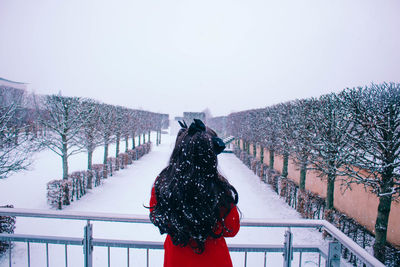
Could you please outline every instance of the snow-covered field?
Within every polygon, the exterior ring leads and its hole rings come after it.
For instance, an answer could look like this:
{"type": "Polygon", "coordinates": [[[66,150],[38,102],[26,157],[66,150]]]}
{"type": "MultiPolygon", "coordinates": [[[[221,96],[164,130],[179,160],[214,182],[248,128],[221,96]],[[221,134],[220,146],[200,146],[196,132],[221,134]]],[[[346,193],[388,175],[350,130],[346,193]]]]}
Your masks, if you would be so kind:
{"type": "MultiPolygon", "coordinates": [[[[105,212],[132,214],[148,214],[148,210],[143,206],[148,204],[150,196],[150,189],[155,178],[166,165],[173,147],[175,137],[163,134],[161,146],[153,146],[152,151],[124,170],[119,171],[115,175],[104,181],[103,185],[92,190],[80,200],[63,209],[73,211],[105,212]]],[[[235,186],[239,193],[239,206],[243,218],[300,218],[299,214],[285,203],[268,185],[261,183],[257,177],[232,154],[220,154],[219,159],[220,172],[235,186]]],[[[0,181],[0,205],[13,204],[15,208],[49,209],[46,200],[46,183],[51,180],[61,178],[61,159],[55,154],[49,151],[44,151],[35,155],[35,161],[30,170],[19,173],[0,181]]],[[[64,220],[25,218],[17,218],[16,233],[64,236],[82,237],[85,222],[64,220]]],[[[161,236],[154,226],[146,224],[138,224],[93,222],[94,238],[130,239],[134,240],[163,241],[166,236],[161,236]]],[[[228,243],[255,244],[282,244],[284,237],[284,229],[267,229],[242,227],[237,236],[227,240],[228,243]]],[[[321,235],[318,231],[310,229],[294,229],[294,244],[318,244],[325,247],[327,243],[321,239],[321,235]]],[[[15,243],[12,252],[12,260],[13,266],[27,266],[27,247],[25,243],[15,243]]],[[[31,266],[46,266],[45,245],[30,244],[31,266]]],[[[65,246],[49,245],[50,266],[65,266],[65,246]]],[[[82,247],[68,246],[68,266],[83,266],[83,258],[82,247]]],[[[127,258],[126,249],[115,249],[111,248],[111,266],[126,266],[127,258]]],[[[146,254],[145,250],[130,250],[130,266],[145,266],[146,254]]],[[[86,155],[82,153],[71,158],[70,165],[70,172],[77,170],[84,170],[86,166],[86,155]]],[[[107,249],[95,247],[94,252],[94,266],[107,266],[107,249]]],[[[248,253],[248,266],[263,266],[264,254],[260,253],[248,253]]],[[[163,256],[163,251],[150,251],[150,266],[162,266],[163,256]]],[[[267,266],[282,266],[282,260],[281,253],[267,255],[267,266]]],[[[303,266],[317,266],[318,256],[307,254],[303,256],[303,266]]],[[[232,253],[232,258],[235,266],[243,266],[244,253],[232,253]]],[[[94,163],[101,163],[103,151],[100,147],[94,154],[94,163]]],[[[3,256],[0,260],[0,266],[8,266],[8,256],[3,256]]],[[[293,266],[298,266],[298,254],[295,253],[293,266]]],[[[114,154],[114,147],[110,147],[110,155],[114,154]]],[[[121,141],[121,151],[126,147],[121,141]]],[[[154,132],[151,139],[155,139],[154,132]]]]}

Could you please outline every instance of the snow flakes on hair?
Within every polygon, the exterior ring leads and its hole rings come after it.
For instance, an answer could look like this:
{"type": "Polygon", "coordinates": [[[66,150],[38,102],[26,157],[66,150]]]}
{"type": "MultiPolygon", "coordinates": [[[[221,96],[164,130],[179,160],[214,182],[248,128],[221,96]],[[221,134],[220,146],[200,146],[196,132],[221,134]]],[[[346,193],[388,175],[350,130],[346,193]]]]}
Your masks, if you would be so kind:
{"type": "Polygon", "coordinates": [[[210,236],[216,238],[223,234],[214,232],[217,222],[223,223],[222,219],[229,213],[232,204],[236,204],[238,200],[237,193],[233,186],[217,172],[217,158],[212,140],[216,133],[208,131],[204,126],[205,130],[197,131],[191,136],[186,129],[178,135],[174,150],[171,156],[169,164],[160,174],[155,183],[155,191],[157,203],[150,215],[150,219],[159,229],[161,233],[167,233],[171,236],[173,244],[183,246],[190,245],[196,253],[203,253],[206,239],[210,236]],[[221,218],[221,210],[223,213],[221,218]]]}

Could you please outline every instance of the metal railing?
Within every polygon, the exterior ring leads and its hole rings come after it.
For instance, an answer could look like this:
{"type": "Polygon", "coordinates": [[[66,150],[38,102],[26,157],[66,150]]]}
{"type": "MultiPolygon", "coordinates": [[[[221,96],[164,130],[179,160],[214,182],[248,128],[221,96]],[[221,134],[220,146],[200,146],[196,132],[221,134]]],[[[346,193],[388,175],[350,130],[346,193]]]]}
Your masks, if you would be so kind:
{"type": "MultiPolygon", "coordinates": [[[[283,266],[288,267],[292,266],[293,254],[299,252],[299,266],[301,266],[302,253],[311,252],[319,254],[319,266],[323,263],[327,266],[335,267],[340,266],[341,254],[341,246],[345,247],[367,266],[375,266],[380,267],[384,265],[330,223],[324,220],[290,219],[270,219],[266,220],[254,219],[245,219],[241,221],[241,227],[259,227],[268,228],[273,227],[288,228],[285,232],[285,240],[283,244],[275,245],[233,244],[228,245],[230,252],[244,252],[244,266],[247,266],[247,254],[250,252],[259,252],[264,253],[264,266],[266,266],[266,259],[267,253],[275,253],[279,252],[283,253],[283,266]],[[293,235],[290,228],[321,228],[331,235],[332,239],[329,243],[328,251],[324,251],[317,245],[293,245],[293,235]]],[[[127,266],[130,267],[129,257],[130,249],[146,249],[146,265],[149,266],[149,250],[159,250],[163,249],[163,242],[103,239],[93,238],[93,230],[91,221],[119,222],[132,223],[150,223],[148,216],[104,213],[83,212],[51,211],[20,209],[0,208],[0,215],[7,216],[62,219],[86,221],[83,238],[37,235],[15,234],[0,234],[0,241],[4,242],[8,242],[10,246],[8,252],[9,262],[9,266],[12,267],[12,255],[11,242],[25,242],[27,245],[28,266],[30,266],[30,243],[46,243],[46,266],[49,266],[49,259],[48,244],[59,244],[65,246],[65,266],[68,266],[68,246],[72,245],[79,246],[83,246],[84,262],[84,267],[89,267],[93,266],[93,247],[107,247],[108,259],[108,266],[110,266],[110,247],[127,248],[127,266]]]]}

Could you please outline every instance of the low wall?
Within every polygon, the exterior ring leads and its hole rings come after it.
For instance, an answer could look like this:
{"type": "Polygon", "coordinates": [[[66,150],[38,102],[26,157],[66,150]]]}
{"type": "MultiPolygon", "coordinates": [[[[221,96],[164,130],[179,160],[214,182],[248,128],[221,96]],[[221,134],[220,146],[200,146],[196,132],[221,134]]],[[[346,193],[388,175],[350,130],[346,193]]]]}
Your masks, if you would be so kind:
{"type": "MultiPolygon", "coordinates": [[[[379,201],[378,197],[374,194],[365,189],[363,185],[356,184],[352,184],[350,189],[344,190],[341,186],[340,176],[338,177],[335,183],[334,202],[334,207],[341,212],[352,218],[374,234],[374,231],[379,201]]],[[[388,227],[387,238],[388,242],[397,247],[400,247],[400,203],[392,201],[388,227]]],[[[316,171],[308,171],[306,177],[306,189],[325,198],[327,185],[326,180],[319,178],[316,171]]],[[[300,170],[289,157],[288,172],[288,179],[293,180],[298,186],[300,178],[300,170]]],[[[275,154],[274,165],[274,169],[281,173],[283,166],[283,156],[275,154]]],[[[269,163],[269,151],[264,148],[264,158],[263,162],[268,165],[269,163]]],[[[259,145],[257,148],[257,158],[260,159],[260,147],[259,145]]]]}

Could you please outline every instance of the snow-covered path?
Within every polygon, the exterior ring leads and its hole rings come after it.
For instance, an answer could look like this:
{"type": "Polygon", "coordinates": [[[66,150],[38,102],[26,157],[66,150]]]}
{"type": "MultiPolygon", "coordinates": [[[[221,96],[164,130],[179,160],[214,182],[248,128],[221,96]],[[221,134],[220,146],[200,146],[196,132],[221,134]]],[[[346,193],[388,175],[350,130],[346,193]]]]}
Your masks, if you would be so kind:
{"type": "MultiPolygon", "coordinates": [[[[124,170],[120,171],[105,181],[103,185],[94,189],[80,200],[64,209],[70,211],[80,211],[103,212],[134,214],[148,214],[148,209],[143,206],[148,204],[152,184],[156,176],[166,165],[173,147],[175,137],[163,135],[161,146],[153,146],[152,151],[124,170]]],[[[266,185],[260,182],[258,178],[232,154],[220,154],[219,159],[219,166],[221,173],[237,188],[239,195],[239,205],[243,218],[300,218],[297,212],[289,207],[266,185]]],[[[56,177],[46,176],[46,165],[51,173],[60,159],[46,151],[39,154],[33,170],[9,178],[0,182],[0,204],[13,204],[18,208],[24,208],[47,209],[45,184],[56,177]],[[26,186],[26,190],[17,189],[22,185],[26,186]]],[[[17,218],[17,224],[16,233],[82,237],[84,222],[27,218],[17,218]]],[[[161,241],[166,237],[160,235],[155,227],[151,225],[94,222],[94,238],[103,238],[161,241]]],[[[242,227],[238,235],[234,238],[226,240],[230,243],[257,243],[262,244],[283,243],[284,229],[272,229],[248,228],[242,227]]],[[[294,243],[311,243],[324,244],[318,232],[314,230],[295,230],[294,243]]],[[[64,246],[49,245],[50,266],[64,266],[64,246]]],[[[31,245],[31,266],[45,266],[45,245],[31,245]]],[[[26,253],[26,244],[17,244],[13,250],[13,266],[27,266],[26,253]]],[[[82,247],[68,246],[68,260],[69,266],[83,266],[82,247]]],[[[120,249],[111,249],[111,266],[126,266],[126,250],[120,249]]],[[[132,266],[145,266],[145,252],[141,250],[135,250],[130,253],[130,262],[132,266]]],[[[95,266],[107,266],[107,250],[96,247],[94,251],[95,266]]],[[[71,163],[71,170],[84,169],[86,162],[85,155],[77,155],[71,163]]],[[[263,254],[250,253],[248,257],[248,266],[261,266],[263,261],[263,254]]],[[[162,251],[151,251],[151,266],[162,266],[162,251]]],[[[268,266],[281,265],[282,258],[281,254],[268,254],[268,266]]],[[[232,253],[232,258],[235,266],[243,266],[243,253],[232,253]]],[[[314,266],[317,258],[314,254],[303,258],[304,266],[314,266]]],[[[0,266],[8,266],[8,259],[4,256],[0,261],[0,266]]],[[[97,159],[93,162],[100,162],[101,151],[97,151],[97,159]]]]}

